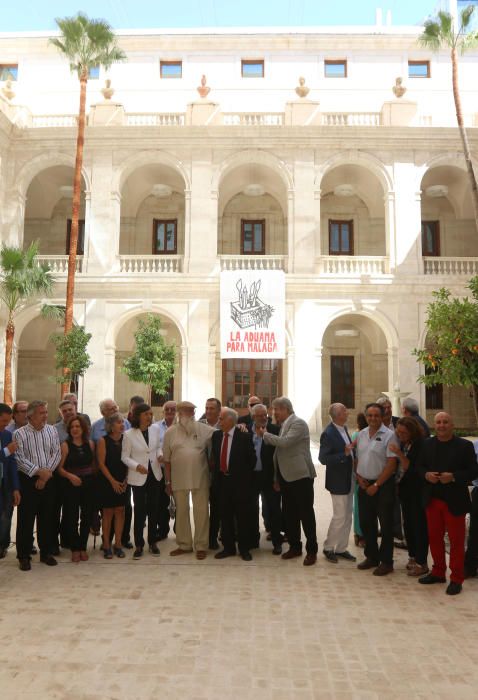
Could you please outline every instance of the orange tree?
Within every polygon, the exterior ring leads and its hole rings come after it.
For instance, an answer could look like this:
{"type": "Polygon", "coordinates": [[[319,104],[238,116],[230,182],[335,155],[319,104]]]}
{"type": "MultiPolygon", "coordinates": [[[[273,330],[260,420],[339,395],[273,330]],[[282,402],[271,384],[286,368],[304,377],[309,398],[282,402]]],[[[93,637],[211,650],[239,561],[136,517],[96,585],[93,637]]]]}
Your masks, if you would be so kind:
{"type": "Polygon", "coordinates": [[[448,289],[443,288],[433,293],[434,301],[428,305],[426,325],[427,333],[426,347],[422,349],[415,349],[413,353],[426,369],[425,373],[419,376],[419,380],[427,386],[438,384],[471,388],[476,421],[478,425],[478,276],[474,276],[466,287],[471,290],[471,297],[455,298],[448,289]]]}
{"type": "Polygon", "coordinates": [[[55,19],[60,31],[60,37],[51,38],[50,43],[56,47],[69,61],[71,71],[77,74],[80,85],[80,93],[75,167],[73,187],[72,220],[70,238],[66,295],[64,332],[66,336],[71,331],[73,324],[73,308],[80,205],[81,184],[86,118],[86,98],[87,86],[90,70],[100,66],[107,69],[115,62],[126,60],[126,54],[117,46],[115,36],[109,24],[103,20],[89,19],[86,14],[78,13],[77,16],[55,19]]]}

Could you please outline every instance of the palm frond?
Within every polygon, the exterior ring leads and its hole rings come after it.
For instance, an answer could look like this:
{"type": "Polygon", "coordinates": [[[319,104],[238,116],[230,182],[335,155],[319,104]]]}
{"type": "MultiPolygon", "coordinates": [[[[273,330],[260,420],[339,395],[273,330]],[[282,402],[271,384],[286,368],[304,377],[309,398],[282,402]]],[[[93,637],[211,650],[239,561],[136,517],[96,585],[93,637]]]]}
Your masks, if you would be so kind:
{"type": "Polygon", "coordinates": [[[460,16],[461,25],[460,29],[466,30],[470,23],[472,16],[476,9],[474,5],[469,5],[461,11],[460,16]]]}

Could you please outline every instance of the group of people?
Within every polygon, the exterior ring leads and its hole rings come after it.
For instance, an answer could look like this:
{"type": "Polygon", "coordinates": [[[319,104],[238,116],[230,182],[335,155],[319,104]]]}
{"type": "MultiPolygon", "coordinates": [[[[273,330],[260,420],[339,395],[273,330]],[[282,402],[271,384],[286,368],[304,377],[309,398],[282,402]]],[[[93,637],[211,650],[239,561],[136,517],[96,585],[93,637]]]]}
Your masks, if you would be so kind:
{"type": "MultiPolygon", "coordinates": [[[[132,549],[135,561],[143,557],[146,545],[151,556],[160,556],[159,542],[168,537],[173,516],[177,546],[169,554],[176,557],[193,552],[198,560],[204,560],[212,549],[219,560],[237,555],[249,562],[260,538],[260,506],[273,553],[287,560],[303,556],[302,530],[305,541],[304,566],[316,564],[318,549],[314,503],[315,467],[311,456],[308,424],[296,415],[288,397],[277,397],[272,403],[273,420],[257,395],[248,398],[249,413],[242,417],[215,398],[207,399],[203,416],[196,420],[196,406],[189,401],[165,402],[162,420],[154,422],[152,408],[139,396],[132,397],[127,419],[122,416],[114,399],[100,401],[101,417],[92,424],[88,416],[77,411],[77,396],[68,393],[59,404],[59,421],[48,425],[48,407],[44,401],[17,401],[12,408],[0,403],[0,558],[4,558],[9,547],[13,509],[17,507],[16,550],[21,571],[31,570],[35,521],[41,562],[55,567],[61,546],[70,549],[73,562],[87,561],[87,538],[101,526],[103,556],[107,559],[125,558],[125,549],[132,549]],[[195,532],[191,528],[190,499],[195,532]],[[132,523],[134,544],[130,540],[132,523]]],[[[476,576],[478,567],[478,465],[473,443],[454,435],[452,417],[443,411],[436,415],[433,438],[413,399],[403,401],[401,418],[392,416],[391,403],[383,397],[367,406],[358,419],[358,430],[350,434],[347,425],[348,409],[338,402],[330,407],[331,422],[321,434],[319,460],[326,468],[325,485],[332,497],[333,514],[322,551],[328,562],[357,561],[348,548],[353,520],[356,540],[363,543],[365,558],[357,567],[382,577],[393,572],[394,533],[402,525],[409,556],[407,571],[423,584],[446,582],[445,531],[449,537],[451,574],[447,594],[459,594],[465,576],[476,576]],[[467,551],[465,556],[465,514],[471,511],[467,551]],[[428,567],[428,549],[434,562],[431,572],[428,567]],[[468,487],[473,483],[472,499],[468,487]]]]}
{"type": "Polygon", "coordinates": [[[402,522],[409,558],[406,569],[409,576],[416,576],[421,585],[446,583],[446,563],[445,534],[448,533],[450,548],[450,580],[445,593],[452,595],[460,594],[464,578],[477,576],[478,560],[478,445],[455,435],[452,417],[446,412],[436,413],[434,421],[434,437],[430,436],[429,427],[418,412],[418,404],[413,398],[404,399],[401,418],[392,416],[391,403],[383,397],[365,406],[365,413],[358,416],[358,429],[350,436],[347,426],[348,410],[343,404],[335,403],[330,406],[331,422],[321,435],[319,461],[326,466],[326,487],[332,495],[333,515],[324,545],[324,555],[330,563],[337,563],[340,557],[356,561],[347,549],[355,507],[359,516],[355,523],[355,536],[363,541],[365,559],[357,565],[360,570],[372,569],[375,576],[384,576],[394,571],[394,538],[398,521],[400,529],[402,522]],[[465,553],[466,515],[470,511],[470,526],[467,546],[465,553]],[[433,563],[431,571],[428,566],[429,549],[433,563]]]}

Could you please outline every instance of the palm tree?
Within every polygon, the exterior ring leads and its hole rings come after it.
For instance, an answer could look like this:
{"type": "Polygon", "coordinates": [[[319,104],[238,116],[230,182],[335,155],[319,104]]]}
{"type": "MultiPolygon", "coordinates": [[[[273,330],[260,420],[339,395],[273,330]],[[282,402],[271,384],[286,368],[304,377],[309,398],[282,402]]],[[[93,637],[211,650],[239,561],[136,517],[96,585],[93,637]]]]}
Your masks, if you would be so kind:
{"type": "Polygon", "coordinates": [[[460,28],[456,29],[454,19],[450,13],[443,11],[439,11],[436,18],[428,19],[424,25],[424,30],[419,39],[421,45],[435,51],[447,46],[451,52],[452,74],[452,86],[458,126],[462,142],[464,156],[470,181],[476,228],[478,233],[478,191],[467,134],[464,124],[458,81],[458,51],[462,54],[467,50],[478,45],[478,32],[472,31],[468,32],[472,16],[475,10],[475,6],[469,5],[460,12],[459,23],[460,28]]]}
{"type": "Polygon", "coordinates": [[[71,71],[77,73],[80,84],[80,94],[78,124],[75,167],[73,188],[72,219],[70,238],[66,295],[64,334],[69,334],[73,324],[73,309],[80,203],[81,189],[81,175],[83,160],[84,141],[86,118],[86,93],[90,69],[101,66],[107,70],[113,63],[126,60],[126,54],[117,46],[115,36],[109,24],[103,20],[89,19],[86,14],[79,13],[75,16],[55,19],[60,31],[60,38],[51,38],[50,42],[68,59],[71,71]]]}
{"type": "Polygon", "coordinates": [[[48,265],[44,264],[39,265],[36,259],[38,252],[38,242],[32,242],[26,252],[19,248],[2,245],[0,252],[0,264],[2,275],[0,282],[0,299],[5,304],[8,316],[6,327],[5,361],[4,380],[4,403],[12,404],[12,355],[15,330],[14,318],[16,313],[31,299],[39,294],[46,295],[51,294],[55,280],[51,273],[48,265]]]}

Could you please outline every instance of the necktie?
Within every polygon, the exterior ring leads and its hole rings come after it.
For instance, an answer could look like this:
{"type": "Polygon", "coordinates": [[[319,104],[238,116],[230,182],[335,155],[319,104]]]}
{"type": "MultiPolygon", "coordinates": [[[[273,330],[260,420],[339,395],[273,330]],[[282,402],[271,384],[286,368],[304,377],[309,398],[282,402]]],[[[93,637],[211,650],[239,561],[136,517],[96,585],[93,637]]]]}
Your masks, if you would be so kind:
{"type": "Polygon", "coordinates": [[[227,473],[228,469],[227,461],[228,449],[228,440],[229,436],[228,433],[224,433],[223,440],[221,449],[220,460],[220,469],[223,474],[227,473]]]}
{"type": "Polygon", "coordinates": [[[344,429],[346,434],[349,441],[349,442],[353,442],[352,441],[349,434],[347,427],[344,424],[344,429]]]}

